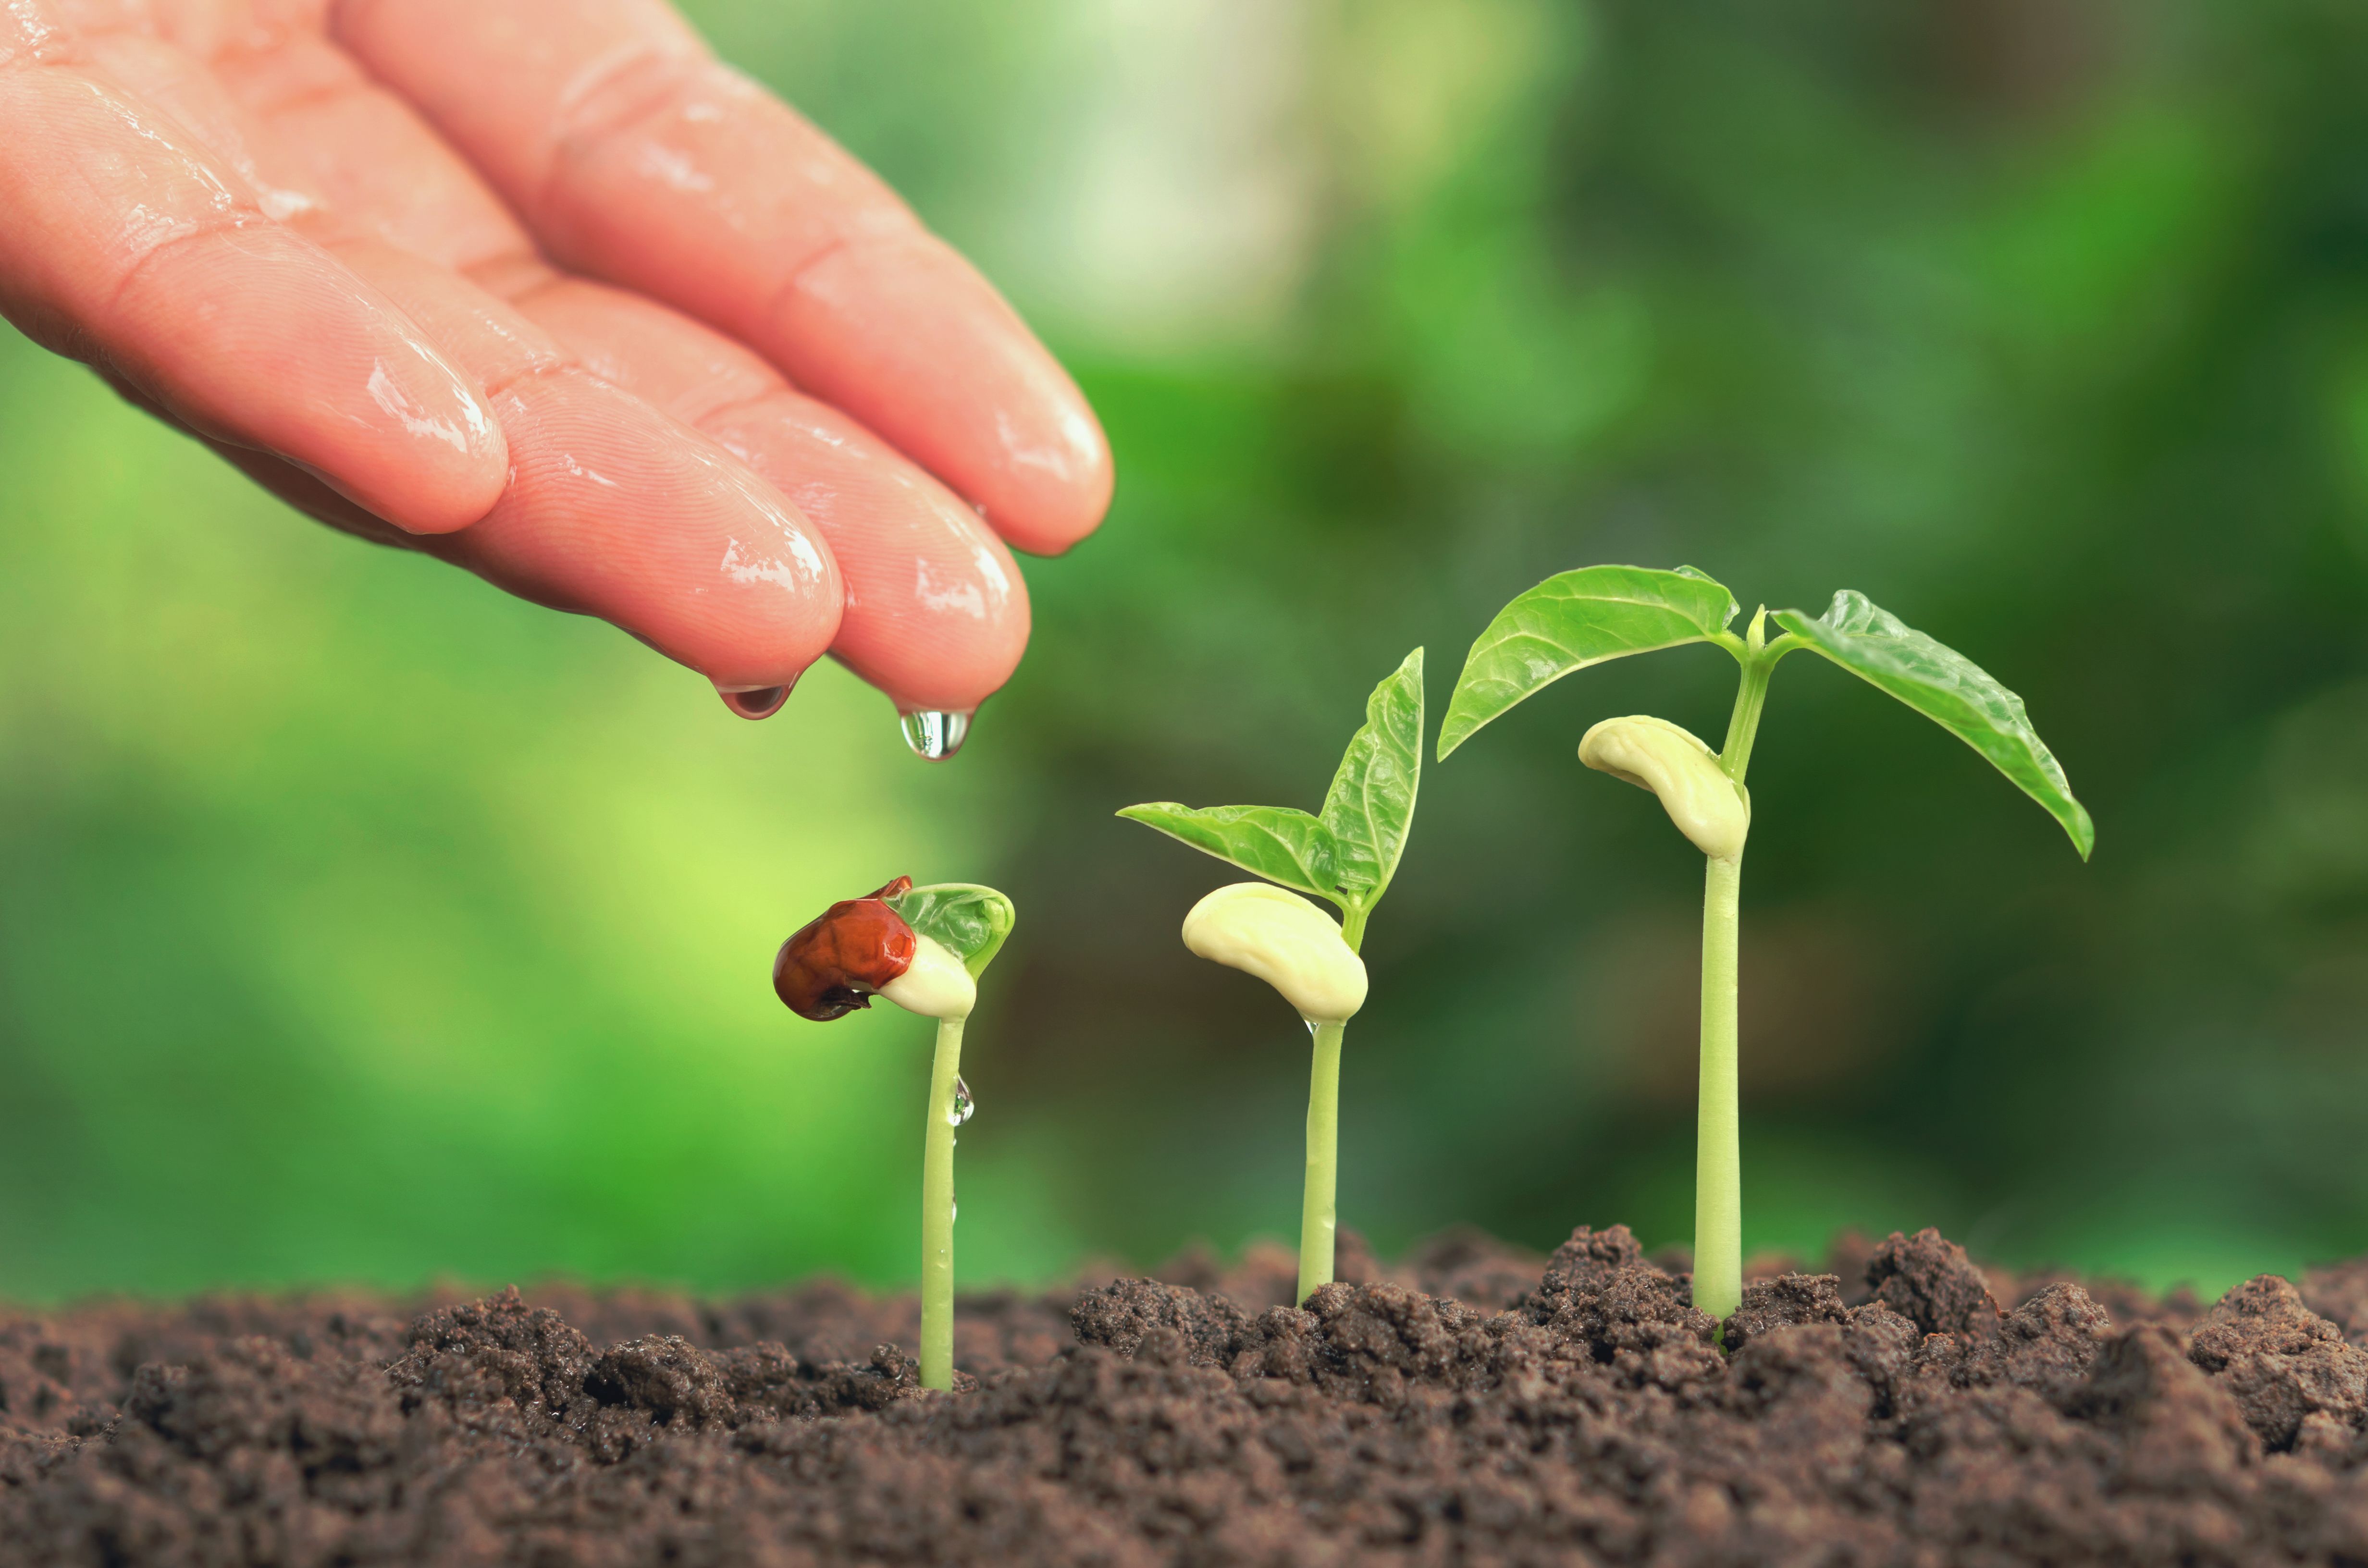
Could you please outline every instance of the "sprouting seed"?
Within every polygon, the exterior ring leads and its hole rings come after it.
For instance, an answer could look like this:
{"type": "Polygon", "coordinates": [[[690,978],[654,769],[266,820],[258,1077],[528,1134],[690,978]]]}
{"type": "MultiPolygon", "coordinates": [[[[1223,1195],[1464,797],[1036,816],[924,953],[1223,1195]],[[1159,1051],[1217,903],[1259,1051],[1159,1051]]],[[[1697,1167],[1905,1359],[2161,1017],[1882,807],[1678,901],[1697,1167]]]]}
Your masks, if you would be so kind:
{"type": "Polygon", "coordinates": [[[902,876],[864,898],[839,902],[791,937],[778,951],[774,968],[775,989],[785,1005],[809,1020],[828,1021],[869,1006],[872,994],[939,1021],[925,1136],[923,1177],[920,1380],[925,1388],[947,1390],[952,1386],[952,1232],[956,1211],[953,1184],[954,1131],[974,1112],[975,1103],[959,1072],[963,1026],[976,1001],[976,980],[999,949],[1016,922],[1013,905],[1002,892],[974,884],[939,884],[916,888],[902,876]]]}

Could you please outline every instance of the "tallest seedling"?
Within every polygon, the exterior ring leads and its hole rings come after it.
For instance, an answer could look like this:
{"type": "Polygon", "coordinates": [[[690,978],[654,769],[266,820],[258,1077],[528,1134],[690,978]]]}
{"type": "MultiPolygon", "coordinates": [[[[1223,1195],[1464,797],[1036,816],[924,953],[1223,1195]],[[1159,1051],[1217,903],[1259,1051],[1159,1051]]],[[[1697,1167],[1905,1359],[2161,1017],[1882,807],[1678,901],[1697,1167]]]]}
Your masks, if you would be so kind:
{"type": "Polygon", "coordinates": [[[1740,1200],[1737,1093],[1737,915],[1741,860],[1752,817],[1745,778],[1774,666],[1792,651],[1810,649],[1931,719],[1972,746],[2060,823],[2085,860],[2093,846],[2093,826],[2054,756],[2032,727],[2020,699],[1964,656],[1908,627],[1854,591],[1841,590],[1820,618],[1797,610],[1757,611],[1742,637],[1727,629],[1740,608],[1727,589],[1692,568],[1666,571],[1602,565],[1558,574],[1512,600],[1474,642],[1442,722],[1437,755],[1443,759],[1481,727],[1563,675],[1614,658],[1702,642],[1725,649],[1740,665],[1740,684],[1724,744],[1717,752],[1673,722],[1640,716],[1609,719],[1589,729],[1578,747],[1581,763],[1656,793],[1675,825],[1707,857],[1702,965],[1694,1305],[1722,1321],[1739,1306],[1741,1291],[1740,1200]],[[1771,618],[1783,634],[1767,639],[1771,618]]]}

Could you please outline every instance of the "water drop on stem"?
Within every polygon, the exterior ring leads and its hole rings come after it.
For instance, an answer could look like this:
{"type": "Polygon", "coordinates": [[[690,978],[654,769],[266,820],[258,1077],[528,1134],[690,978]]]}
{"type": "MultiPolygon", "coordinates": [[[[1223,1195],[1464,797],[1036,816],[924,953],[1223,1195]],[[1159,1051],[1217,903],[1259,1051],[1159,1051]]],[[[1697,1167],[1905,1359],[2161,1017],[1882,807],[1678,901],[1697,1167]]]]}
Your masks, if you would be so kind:
{"type": "Polygon", "coordinates": [[[965,1081],[958,1075],[951,1104],[945,1116],[950,1125],[959,1127],[968,1122],[976,1112],[976,1102],[965,1081]]]}

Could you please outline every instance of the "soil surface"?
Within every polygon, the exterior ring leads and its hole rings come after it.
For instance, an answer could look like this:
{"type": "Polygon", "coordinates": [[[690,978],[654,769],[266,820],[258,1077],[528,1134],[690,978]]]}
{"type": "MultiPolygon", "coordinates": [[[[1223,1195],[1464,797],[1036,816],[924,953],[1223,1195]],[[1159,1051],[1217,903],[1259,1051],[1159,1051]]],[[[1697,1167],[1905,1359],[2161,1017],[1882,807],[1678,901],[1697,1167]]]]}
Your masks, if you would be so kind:
{"type": "Polygon", "coordinates": [[[1650,1259],[1622,1228],[1579,1232],[1543,1260],[1468,1234],[1440,1239],[1395,1269],[1345,1244],[1341,1281],[1293,1310],[1290,1254],[1259,1248],[1231,1270],[1189,1256],[1150,1279],[962,1302],[956,1393],[924,1394],[914,1382],[915,1304],[827,1285],[724,1301],[550,1286],[469,1301],[323,1296],[0,1314],[0,1561],[9,1564],[2368,1564],[2368,1261],[2243,1285],[2217,1303],[1982,1269],[1935,1233],[1840,1244],[1822,1274],[1761,1267],[1724,1331],[1691,1305],[1682,1257],[1650,1259]]]}

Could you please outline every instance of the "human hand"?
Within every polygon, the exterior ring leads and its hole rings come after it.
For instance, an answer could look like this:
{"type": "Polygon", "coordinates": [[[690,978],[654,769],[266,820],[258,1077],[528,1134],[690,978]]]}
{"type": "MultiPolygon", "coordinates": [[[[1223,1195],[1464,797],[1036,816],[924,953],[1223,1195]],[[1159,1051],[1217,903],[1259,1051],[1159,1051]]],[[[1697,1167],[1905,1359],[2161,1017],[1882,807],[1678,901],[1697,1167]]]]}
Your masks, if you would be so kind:
{"type": "Polygon", "coordinates": [[[605,619],[712,679],[738,710],[757,716],[825,650],[910,710],[973,709],[1014,669],[1029,632],[1026,591],[1005,545],[1058,552],[1098,525],[1111,486],[1107,444],[1077,390],[993,290],[859,164],[773,97],[717,62],[663,0],[0,0],[0,312],[44,346],[89,362],[129,397],[194,433],[279,494],[334,527],[447,559],[527,599],[605,619]]]}

